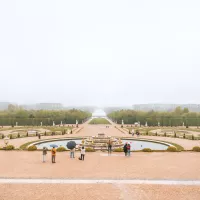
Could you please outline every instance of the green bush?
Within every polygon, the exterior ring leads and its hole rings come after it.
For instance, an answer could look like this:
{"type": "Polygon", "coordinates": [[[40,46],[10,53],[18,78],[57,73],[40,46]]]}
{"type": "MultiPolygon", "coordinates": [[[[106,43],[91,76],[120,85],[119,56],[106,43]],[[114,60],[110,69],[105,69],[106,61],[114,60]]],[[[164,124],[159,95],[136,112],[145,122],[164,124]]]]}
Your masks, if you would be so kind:
{"type": "Polygon", "coordinates": [[[20,138],[20,134],[18,133],[17,137],[20,138]]]}
{"type": "Polygon", "coordinates": [[[5,134],[2,134],[2,138],[3,140],[5,136],[3,135],[5,134]]]}
{"type": "Polygon", "coordinates": [[[196,152],[200,152],[200,147],[199,146],[195,146],[195,148],[194,146],[192,150],[196,152]]]}
{"type": "Polygon", "coordinates": [[[175,131],[174,134],[174,138],[178,137],[177,136],[175,131]]]}
{"type": "Polygon", "coordinates": [[[5,150],[14,150],[16,148],[12,145],[7,145],[9,146],[6,146],[5,150]]]}
{"type": "Polygon", "coordinates": [[[192,136],[192,140],[194,140],[195,139],[193,134],[192,136]]]}
{"type": "Polygon", "coordinates": [[[151,152],[153,151],[149,148],[145,148],[141,150],[144,152],[151,152]]]}
{"type": "Polygon", "coordinates": [[[10,139],[13,139],[12,133],[10,136],[10,139]]]}
{"type": "Polygon", "coordinates": [[[61,146],[57,148],[57,152],[61,152],[66,151],[66,148],[61,146]]]}
{"type": "Polygon", "coordinates": [[[84,150],[86,150],[86,152],[95,152],[95,149],[90,147],[88,147],[84,150]]]}
{"type": "Polygon", "coordinates": [[[164,136],[165,138],[167,135],[165,131],[164,136]]]}
{"type": "Polygon", "coordinates": [[[28,151],[33,151],[37,150],[37,147],[34,145],[32,145],[28,147],[28,151]]]}
{"type": "Polygon", "coordinates": [[[173,146],[169,146],[167,149],[167,151],[172,152],[177,152],[177,148],[173,146]]]}
{"type": "Polygon", "coordinates": [[[123,148],[117,148],[112,151],[116,152],[123,152],[123,148]]]}

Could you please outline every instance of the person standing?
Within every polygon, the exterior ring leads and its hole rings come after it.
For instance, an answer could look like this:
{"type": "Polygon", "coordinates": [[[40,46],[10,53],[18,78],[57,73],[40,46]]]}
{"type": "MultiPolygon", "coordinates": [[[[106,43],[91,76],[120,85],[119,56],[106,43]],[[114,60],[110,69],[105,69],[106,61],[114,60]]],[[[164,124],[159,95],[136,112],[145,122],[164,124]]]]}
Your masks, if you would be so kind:
{"type": "Polygon", "coordinates": [[[134,129],[132,129],[132,136],[134,136],[134,129]]]}
{"type": "Polygon", "coordinates": [[[75,158],[75,148],[74,148],[70,150],[70,158],[75,158]]]}
{"type": "Polygon", "coordinates": [[[127,141],[123,148],[125,155],[126,157],[127,155],[127,143],[128,145],[127,141]]]}
{"type": "Polygon", "coordinates": [[[51,151],[52,155],[52,163],[56,163],[55,160],[56,154],[56,150],[54,146],[51,151]]]}
{"type": "Polygon", "coordinates": [[[111,154],[112,150],[112,141],[110,139],[108,142],[108,154],[111,154]]]}
{"type": "Polygon", "coordinates": [[[130,156],[131,146],[128,142],[127,147],[127,156],[130,156]]]}
{"type": "Polygon", "coordinates": [[[85,161],[84,160],[85,154],[85,150],[84,145],[81,149],[81,160],[85,161]]]}
{"type": "Polygon", "coordinates": [[[43,163],[46,162],[47,149],[46,147],[43,147],[43,163]]]}

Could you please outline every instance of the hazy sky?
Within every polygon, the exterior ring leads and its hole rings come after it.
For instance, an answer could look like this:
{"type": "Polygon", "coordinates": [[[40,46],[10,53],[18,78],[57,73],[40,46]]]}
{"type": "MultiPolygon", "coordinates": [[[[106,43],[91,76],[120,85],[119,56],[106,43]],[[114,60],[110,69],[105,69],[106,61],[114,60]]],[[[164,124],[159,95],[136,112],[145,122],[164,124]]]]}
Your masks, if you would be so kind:
{"type": "Polygon", "coordinates": [[[22,0],[10,1],[0,0],[0,101],[8,101],[20,103],[60,102],[66,105],[131,105],[135,103],[200,103],[200,0],[170,0],[166,1],[156,0],[120,0],[104,0],[98,1],[90,0],[61,0],[57,1],[45,0],[36,0],[32,1],[22,0]]]}

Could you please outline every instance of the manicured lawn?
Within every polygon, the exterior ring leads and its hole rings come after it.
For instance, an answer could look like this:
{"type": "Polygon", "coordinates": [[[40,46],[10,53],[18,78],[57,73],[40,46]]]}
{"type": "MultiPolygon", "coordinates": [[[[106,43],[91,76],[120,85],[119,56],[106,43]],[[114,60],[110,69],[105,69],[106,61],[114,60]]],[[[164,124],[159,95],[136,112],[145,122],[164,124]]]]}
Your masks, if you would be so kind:
{"type": "Polygon", "coordinates": [[[110,123],[107,119],[103,118],[96,118],[92,119],[89,123],[90,124],[110,124],[110,123]]]}

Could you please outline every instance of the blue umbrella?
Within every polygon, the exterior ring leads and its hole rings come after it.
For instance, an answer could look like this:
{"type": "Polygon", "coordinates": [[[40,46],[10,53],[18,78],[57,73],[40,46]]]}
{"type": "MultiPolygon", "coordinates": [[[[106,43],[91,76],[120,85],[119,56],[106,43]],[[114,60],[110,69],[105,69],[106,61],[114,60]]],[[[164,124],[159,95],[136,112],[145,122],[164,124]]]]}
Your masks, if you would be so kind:
{"type": "Polygon", "coordinates": [[[51,144],[50,147],[55,147],[55,148],[59,146],[55,144],[51,144]]]}

